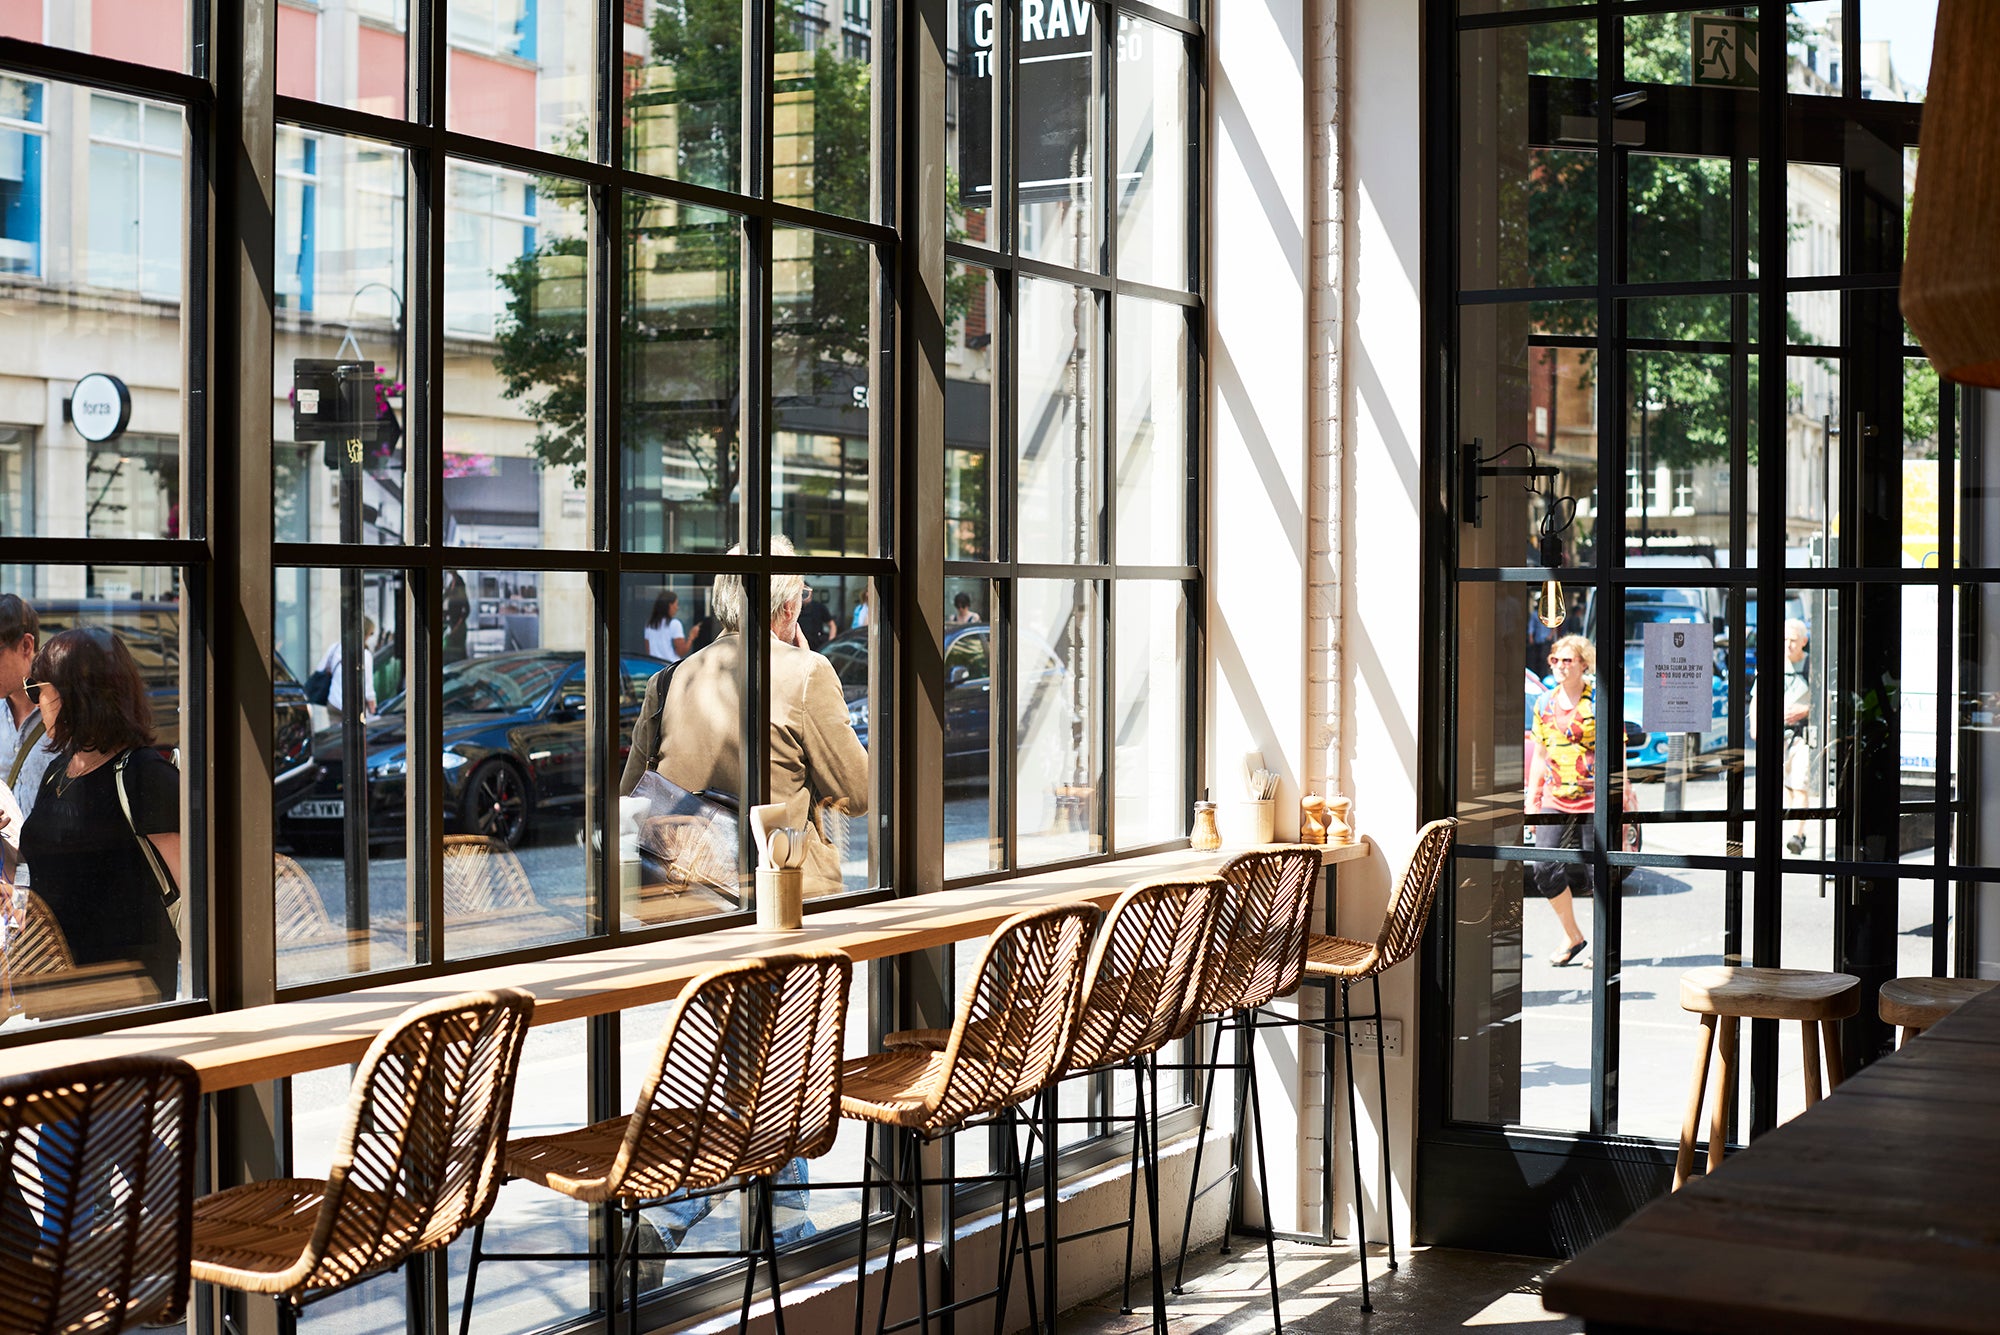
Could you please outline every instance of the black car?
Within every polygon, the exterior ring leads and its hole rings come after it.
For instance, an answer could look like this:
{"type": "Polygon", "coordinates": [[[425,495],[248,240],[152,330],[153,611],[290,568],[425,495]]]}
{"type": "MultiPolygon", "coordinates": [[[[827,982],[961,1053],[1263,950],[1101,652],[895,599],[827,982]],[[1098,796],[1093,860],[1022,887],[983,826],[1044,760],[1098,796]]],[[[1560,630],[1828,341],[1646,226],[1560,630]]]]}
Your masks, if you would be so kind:
{"type": "MultiPolygon", "coordinates": [[[[581,651],[533,650],[456,661],[443,668],[443,771],[445,824],[452,831],[485,834],[517,845],[539,815],[582,811],[586,772],[586,692],[581,651]]],[[[367,722],[368,837],[372,843],[402,839],[404,830],[408,756],[404,694],[386,701],[380,716],[367,722]]],[[[312,792],[280,818],[279,832],[296,847],[339,839],[346,811],[344,748],[341,728],[322,730],[314,740],[322,775],[312,792]]],[[[622,763],[648,680],[666,665],[661,660],[635,655],[620,659],[618,754],[622,763]]]]}
{"type": "MultiPolygon", "coordinates": [[[[43,642],[60,631],[87,625],[101,626],[117,636],[132,654],[148,690],[158,749],[168,754],[181,748],[180,669],[181,658],[180,607],[174,602],[124,599],[58,599],[34,602],[43,642]]],[[[273,764],[275,809],[280,813],[307,794],[318,778],[309,708],[302,685],[280,655],[273,654],[273,764]]]]}

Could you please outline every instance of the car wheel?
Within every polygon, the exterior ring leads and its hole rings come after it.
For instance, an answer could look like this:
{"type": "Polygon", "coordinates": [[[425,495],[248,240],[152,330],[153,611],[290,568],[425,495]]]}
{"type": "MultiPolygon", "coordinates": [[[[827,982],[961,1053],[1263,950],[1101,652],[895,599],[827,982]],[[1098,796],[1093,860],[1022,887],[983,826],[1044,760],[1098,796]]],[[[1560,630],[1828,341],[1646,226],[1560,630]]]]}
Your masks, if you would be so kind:
{"type": "Polygon", "coordinates": [[[479,766],[468,781],[461,805],[461,828],[466,832],[499,839],[510,847],[518,846],[527,829],[531,812],[527,782],[518,770],[503,761],[491,760],[479,766]]]}

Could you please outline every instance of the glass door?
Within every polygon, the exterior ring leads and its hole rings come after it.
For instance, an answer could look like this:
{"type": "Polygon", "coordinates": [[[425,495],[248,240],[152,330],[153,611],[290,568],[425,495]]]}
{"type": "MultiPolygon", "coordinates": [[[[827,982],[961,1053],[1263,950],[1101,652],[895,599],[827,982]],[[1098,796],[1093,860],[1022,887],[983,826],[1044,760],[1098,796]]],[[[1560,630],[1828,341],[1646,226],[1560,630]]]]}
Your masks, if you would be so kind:
{"type": "MultiPolygon", "coordinates": [[[[1430,695],[1448,721],[1435,754],[1437,804],[1463,819],[1452,913],[1432,965],[1443,1006],[1430,1015],[1419,1226],[1427,1240],[1567,1253],[1664,1188],[1687,1097],[1695,1024],[1678,1006],[1679,974],[1709,962],[1845,969],[1872,987],[1901,972],[1953,972],[1960,889],[1953,836],[1960,789],[1949,698],[1965,582],[1954,588],[1965,406],[1939,388],[1897,314],[1897,285],[1934,6],[1857,3],[1684,9],[1603,4],[1517,12],[1464,0],[1445,61],[1456,93],[1450,261],[1446,418],[1434,442],[1448,516],[1429,537],[1449,618],[1430,695]]],[[[1751,1025],[1731,1140],[1773,1126],[1803,1103],[1797,1036],[1751,1025]]],[[[1844,1035],[1850,1070],[1886,1049],[1871,1002],[1844,1035]]]]}

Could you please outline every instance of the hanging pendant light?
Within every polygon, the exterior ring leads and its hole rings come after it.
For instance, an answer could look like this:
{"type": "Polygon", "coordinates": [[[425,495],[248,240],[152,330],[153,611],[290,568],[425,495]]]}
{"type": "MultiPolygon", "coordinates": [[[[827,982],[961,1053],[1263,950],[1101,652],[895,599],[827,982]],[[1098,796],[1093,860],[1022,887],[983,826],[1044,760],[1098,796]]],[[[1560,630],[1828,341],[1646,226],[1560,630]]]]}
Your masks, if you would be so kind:
{"type": "Polygon", "coordinates": [[[1963,384],[2000,387],[2000,80],[1993,76],[1993,62],[2000,53],[2000,5],[1990,0],[1940,0],[1901,287],[1901,311],[1939,374],[1963,384]]]}

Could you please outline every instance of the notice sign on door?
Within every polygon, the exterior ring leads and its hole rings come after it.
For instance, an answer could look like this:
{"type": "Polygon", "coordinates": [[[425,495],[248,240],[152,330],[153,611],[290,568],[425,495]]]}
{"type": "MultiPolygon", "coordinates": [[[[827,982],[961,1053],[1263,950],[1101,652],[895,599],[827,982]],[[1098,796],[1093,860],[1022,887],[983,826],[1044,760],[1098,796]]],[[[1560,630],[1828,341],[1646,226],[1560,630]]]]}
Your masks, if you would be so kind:
{"type": "Polygon", "coordinates": [[[1646,623],[1643,628],[1643,684],[1641,728],[1653,733],[1706,732],[1713,716],[1713,626],[1701,623],[1646,623]]]}

